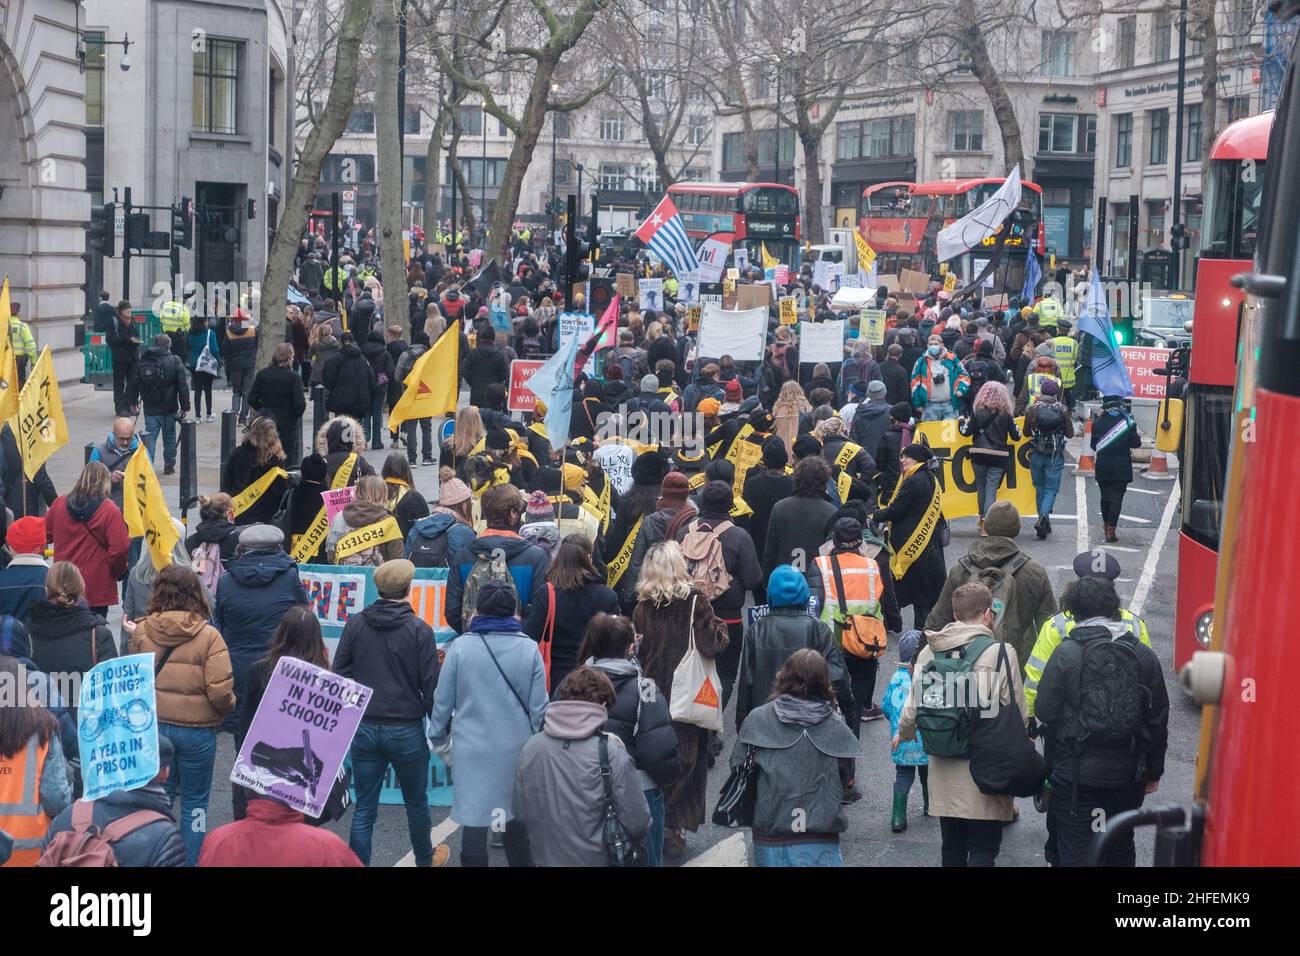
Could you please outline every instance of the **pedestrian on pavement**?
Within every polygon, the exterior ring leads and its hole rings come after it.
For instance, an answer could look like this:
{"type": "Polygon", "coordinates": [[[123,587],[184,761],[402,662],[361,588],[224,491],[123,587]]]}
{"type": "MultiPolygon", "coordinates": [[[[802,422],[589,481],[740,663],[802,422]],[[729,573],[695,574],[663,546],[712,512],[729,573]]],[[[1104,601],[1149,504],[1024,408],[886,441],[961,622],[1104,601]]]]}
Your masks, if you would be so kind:
{"type": "Polygon", "coordinates": [[[839,837],[849,826],[843,810],[846,789],[838,770],[843,761],[855,759],[860,749],[857,740],[835,713],[837,698],[827,660],[814,648],[797,649],[778,670],[769,700],[751,712],[739,730],[729,763],[734,770],[752,759],[757,773],[752,829],[755,865],[761,867],[843,866],[839,837]]]}
{"type": "Polygon", "coordinates": [[[190,357],[188,364],[191,374],[191,385],[194,396],[195,420],[203,420],[203,401],[206,396],[208,410],[206,421],[211,422],[216,419],[212,396],[212,387],[221,358],[218,336],[209,321],[198,315],[192,318],[188,337],[190,357]],[[217,365],[210,364],[204,357],[205,349],[211,358],[217,365]]]}
{"type": "Polygon", "coordinates": [[[374,384],[367,416],[363,421],[367,424],[372,450],[384,450],[384,411],[390,385],[395,378],[395,363],[391,354],[388,350],[384,332],[378,328],[370,331],[361,347],[362,353],[369,363],[374,374],[374,384]]]}
{"type": "Polygon", "coordinates": [[[632,841],[642,842],[652,822],[638,770],[621,737],[605,729],[618,700],[610,679],[598,668],[585,666],[572,671],[556,689],[556,698],[546,709],[541,729],[523,745],[514,778],[513,805],[517,822],[524,829],[537,866],[612,866],[605,842],[607,815],[611,810],[632,841]]]}
{"type": "Polygon", "coordinates": [[[306,405],[300,376],[292,369],[294,355],[293,346],[283,342],[273,350],[271,365],[257,372],[249,392],[248,400],[254,414],[274,422],[279,441],[287,460],[297,460],[301,457],[302,419],[306,405]]]}
{"type": "Polygon", "coordinates": [[[516,819],[511,802],[521,749],[540,726],[547,699],[545,669],[537,643],[522,632],[518,615],[519,599],[511,579],[490,579],[477,589],[476,610],[466,630],[448,648],[429,723],[429,740],[441,755],[450,743],[456,781],[450,818],[464,827],[461,845],[461,866],[488,866],[488,827],[503,833],[506,856],[511,866],[530,866],[529,837],[523,821],[516,819]]]}
{"type": "Polygon", "coordinates": [[[327,360],[321,379],[327,391],[326,409],[335,416],[349,416],[361,423],[367,422],[371,415],[373,397],[378,386],[374,370],[350,332],[345,332],[339,337],[340,351],[327,360]]]}
{"type": "Polygon", "coordinates": [[[119,600],[118,583],[127,571],[130,540],[121,510],[109,498],[112,482],[107,467],[98,461],[90,461],[84,467],[78,480],[68,494],[57,498],[45,517],[47,538],[62,561],[71,562],[85,580],[85,598],[91,609],[103,617],[119,600]]]}
{"type": "MultiPolygon", "coordinates": [[[[348,844],[364,865],[369,866],[380,792],[389,767],[393,768],[403,795],[409,835],[417,866],[444,865],[450,850],[440,846],[436,856],[430,838],[430,819],[427,794],[429,751],[422,724],[432,714],[439,677],[438,647],[431,627],[414,613],[409,597],[415,566],[401,558],[383,563],[373,574],[379,599],[348,620],[339,643],[334,666],[335,672],[372,688],[372,694],[352,744],[351,755],[357,801],[348,844]]],[[[461,784],[461,769],[457,767],[457,791],[461,784]]]]}
{"type": "MultiPolygon", "coordinates": [[[[998,707],[1015,705],[1022,716],[1026,713],[1018,659],[1013,648],[994,639],[991,627],[993,622],[992,593],[983,584],[971,583],[957,588],[952,595],[954,621],[939,631],[926,631],[926,645],[917,656],[911,690],[892,746],[917,738],[918,704],[922,696],[928,665],[938,656],[967,658],[978,692],[980,707],[971,720],[978,720],[998,707]],[[998,667],[1001,653],[1006,655],[1007,665],[998,667]]],[[[928,748],[932,811],[941,819],[941,864],[946,867],[993,867],[1001,844],[1002,825],[1014,819],[1014,801],[1010,795],[984,795],[971,776],[969,757],[941,757],[928,748]]],[[[932,747],[934,741],[929,737],[922,744],[932,747]]]]}
{"type": "Polygon", "coordinates": [[[227,323],[227,328],[223,349],[227,377],[232,391],[232,411],[236,412],[240,426],[247,423],[250,409],[248,398],[256,365],[258,330],[250,315],[241,308],[237,308],[227,323]]]}
{"type": "Polygon", "coordinates": [[[1035,524],[1035,531],[1040,540],[1046,539],[1052,530],[1050,519],[1058,493],[1065,460],[1066,441],[1075,436],[1074,424],[1067,408],[1059,399],[1060,387],[1055,381],[1048,380],[1042,383],[1038,398],[1027,408],[1024,418],[1024,434],[1031,444],[1030,466],[1031,476],[1035,489],[1038,519],[1035,524]]]}
{"type": "Polygon", "coordinates": [[[123,299],[118,302],[114,322],[106,337],[113,367],[114,409],[117,416],[130,416],[134,414],[129,397],[129,384],[134,366],[137,360],[140,343],[130,301],[123,299]]]}
{"type": "Polygon", "coordinates": [[[312,327],[308,334],[308,363],[311,368],[309,385],[323,384],[323,374],[328,361],[341,350],[339,339],[335,337],[331,324],[323,316],[312,327]]]}
{"type": "Polygon", "coordinates": [[[89,461],[102,463],[109,472],[111,484],[110,498],[120,510],[123,506],[123,488],[122,484],[129,461],[139,444],[139,440],[135,432],[135,420],[130,417],[116,417],[111,429],[104,442],[95,446],[91,453],[89,461]]]}
{"type": "Polygon", "coordinates": [[[984,521],[989,509],[997,499],[998,490],[1009,468],[1013,468],[1011,441],[1019,441],[1020,433],[1013,415],[1011,399],[1004,385],[998,381],[987,381],[975,397],[971,416],[958,418],[958,433],[973,440],[968,454],[974,468],[980,529],[983,530],[984,521]]]}
{"type": "MultiPolygon", "coordinates": [[[[10,868],[35,867],[51,821],[73,801],[67,762],[60,737],[58,719],[44,706],[0,706],[0,857],[8,856],[0,865],[10,868]]],[[[0,654],[0,678],[8,687],[23,687],[26,680],[23,667],[15,657],[0,654]]]]}
{"type": "Polygon", "coordinates": [[[204,839],[216,752],[216,734],[224,719],[234,711],[236,700],[230,654],[221,633],[208,622],[211,613],[205,592],[196,574],[185,565],[173,563],[159,572],[150,595],[147,616],[135,626],[127,647],[131,654],[154,654],[159,734],[169,738],[175,751],[172,770],[164,786],[174,804],[179,796],[182,834],[188,866],[196,865],[204,839]]]}
{"type": "Polygon", "coordinates": [[[1125,406],[1125,398],[1118,396],[1105,396],[1101,410],[1093,418],[1091,446],[1095,452],[1095,476],[1099,489],[1105,542],[1117,543],[1117,526],[1121,516],[1124,496],[1133,478],[1131,450],[1141,447],[1141,441],[1135,421],[1125,406]]]}
{"type": "Polygon", "coordinates": [[[902,448],[899,461],[902,472],[892,494],[872,516],[873,522],[890,524],[888,535],[895,592],[900,607],[913,606],[914,628],[922,628],[942,589],[946,574],[943,539],[946,527],[941,510],[939,485],[931,466],[934,459],[933,453],[927,445],[914,442],[902,448]]]}
{"type": "Polygon", "coordinates": [[[259,484],[268,474],[284,468],[286,457],[275,422],[267,417],[257,416],[248,426],[242,440],[223,465],[220,489],[242,505],[235,515],[235,523],[240,526],[268,523],[273,519],[289,485],[287,477],[279,476],[264,484],[259,484]]]}
{"type": "MultiPolygon", "coordinates": [[[[1046,663],[1038,689],[1035,712],[1045,736],[1045,756],[1050,770],[1049,839],[1055,842],[1055,866],[1082,866],[1093,838],[1098,810],[1105,821],[1141,806],[1145,795],[1155,792],[1163,774],[1168,733],[1169,703],[1160,661],[1154,651],[1135,638],[1128,623],[1121,619],[1118,595],[1108,582],[1091,577],[1072,582],[1063,596],[1063,604],[1077,624],[1046,663]]],[[[1110,840],[1101,865],[1133,867],[1137,862],[1132,830],[1110,840]]]]}
{"type": "Polygon", "coordinates": [[[891,831],[896,833],[906,831],[908,795],[915,780],[919,774],[923,799],[923,816],[929,816],[928,758],[924,750],[919,731],[915,740],[904,742],[898,739],[901,718],[913,681],[913,667],[925,638],[924,631],[914,629],[901,633],[896,647],[898,659],[895,670],[882,699],[882,709],[890,724],[891,758],[896,767],[892,794],[891,831]]]}
{"type": "Polygon", "coordinates": [[[144,439],[151,461],[156,461],[156,445],[159,434],[163,437],[165,475],[174,474],[177,450],[176,433],[177,418],[188,414],[190,408],[189,389],[184,363],[171,352],[171,340],[167,334],[161,332],[133,367],[129,390],[130,405],[142,404],[146,427],[144,439]]]}
{"type": "Polygon", "coordinates": [[[26,516],[11,523],[5,531],[5,543],[12,556],[8,564],[0,573],[0,615],[9,615],[20,623],[25,622],[31,605],[45,597],[45,581],[50,567],[43,554],[47,543],[45,521],[43,517],[26,516]]]}
{"type": "Polygon", "coordinates": [[[677,735],[672,725],[668,699],[650,678],[644,676],[636,656],[636,631],[630,619],[620,615],[600,613],[590,622],[578,658],[583,665],[601,671],[611,682],[615,695],[615,702],[609,707],[604,729],[621,740],[635,764],[641,787],[649,808],[651,822],[646,834],[647,866],[657,867],[662,863],[665,818],[664,789],[677,781],[681,772],[677,735]]]}

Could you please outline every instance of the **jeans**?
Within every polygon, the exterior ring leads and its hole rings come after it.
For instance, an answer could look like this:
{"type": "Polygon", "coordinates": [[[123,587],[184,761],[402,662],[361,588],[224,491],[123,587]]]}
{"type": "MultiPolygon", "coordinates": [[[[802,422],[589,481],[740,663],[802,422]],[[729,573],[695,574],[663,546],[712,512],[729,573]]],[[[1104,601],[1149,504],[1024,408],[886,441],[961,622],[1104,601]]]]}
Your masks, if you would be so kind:
{"type": "MultiPolygon", "coordinates": [[[[1084,866],[1088,848],[1096,834],[1093,823],[1097,820],[1108,821],[1118,814],[1141,807],[1144,799],[1144,788],[1140,785],[1129,788],[1098,788],[1083,786],[1076,788],[1066,784],[1051,790],[1048,811],[1051,837],[1055,840],[1056,858],[1052,865],[1075,867],[1084,866]]],[[[1110,841],[1101,865],[1111,867],[1135,867],[1136,851],[1133,835],[1131,831],[1110,841]]]]}
{"type": "Polygon", "coordinates": [[[1121,516],[1122,504],[1127,488],[1128,482],[1099,481],[1100,501],[1103,524],[1117,527],[1121,516]]]}
{"type": "Polygon", "coordinates": [[[1038,516],[1051,516],[1059,489],[1064,463],[1064,454],[1046,455],[1035,451],[1030,455],[1030,467],[1032,480],[1035,487],[1038,516]]]}
{"type": "Polygon", "coordinates": [[[974,463],[973,467],[975,478],[979,516],[984,517],[987,513],[988,509],[997,499],[997,494],[1006,470],[1004,465],[974,463]]]}
{"type": "MultiPolygon", "coordinates": [[[[507,861],[511,867],[528,867],[533,866],[527,832],[522,822],[516,819],[512,819],[506,822],[503,839],[507,861]]],[[[460,862],[462,867],[487,867],[489,863],[487,840],[489,827],[464,827],[462,833],[460,862]]]]}
{"type": "Polygon", "coordinates": [[[729,641],[728,646],[715,658],[722,692],[722,709],[725,710],[732,696],[738,674],[741,652],[743,644],[743,622],[727,623],[729,641]]]}
{"type": "Polygon", "coordinates": [[[651,823],[645,834],[645,843],[647,854],[647,866],[656,868],[662,865],[663,848],[665,828],[665,803],[663,791],[657,788],[642,791],[649,807],[651,823]]]}
{"type": "Polygon", "coordinates": [[[771,845],[754,842],[754,866],[761,867],[842,867],[843,863],[839,842],[812,842],[771,845]]]}
{"type": "Polygon", "coordinates": [[[980,820],[946,817],[941,817],[941,864],[945,867],[993,867],[999,850],[1002,836],[1002,822],[997,820],[980,820]]]}
{"type": "Polygon", "coordinates": [[[356,802],[348,844],[364,865],[370,866],[373,833],[381,788],[389,766],[394,768],[405,805],[409,835],[417,866],[430,866],[433,852],[430,836],[431,821],[427,796],[429,749],[421,724],[400,725],[371,723],[363,720],[353,740],[351,754],[356,802]]]}
{"type": "Polygon", "coordinates": [[[207,811],[211,790],[216,750],[216,729],[185,727],[159,722],[159,730],[173,745],[174,753],[170,774],[163,787],[174,806],[178,793],[180,800],[179,830],[186,850],[186,866],[196,865],[207,829],[207,811]]]}
{"type": "Polygon", "coordinates": [[[925,622],[929,614],[933,609],[933,605],[929,605],[913,604],[913,629],[920,630],[925,630],[925,622]]]}
{"type": "Polygon", "coordinates": [[[918,771],[923,787],[928,786],[928,765],[896,765],[896,773],[893,788],[893,794],[898,795],[909,793],[918,771]]]}
{"type": "Polygon", "coordinates": [[[416,438],[417,422],[421,434],[423,445],[423,461],[430,462],[434,461],[432,430],[432,418],[412,419],[403,423],[402,427],[404,432],[407,449],[407,456],[409,464],[415,464],[417,460],[416,447],[416,438]]]}
{"type": "Polygon", "coordinates": [[[253,377],[253,370],[249,369],[228,367],[226,373],[232,392],[232,402],[231,409],[236,412],[241,422],[246,420],[250,411],[247,395],[251,389],[253,377]]]}
{"type": "Polygon", "coordinates": [[[951,401],[946,400],[938,402],[929,402],[925,407],[919,420],[924,422],[949,420],[956,417],[951,401]]]}
{"type": "Polygon", "coordinates": [[[370,414],[365,417],[366,430],[370,436],[370,448],[384,448],[384,394],[382,390],[377,392],[370,398],[370,414]]]}
{"type": "Polygon", "coordinates": [[[177,444],[176,423],[175,413],[162,415],[145,415],[145,421],[146,429],[143,435],[144,442],[151,462],[156,461],[155,453],[157,437],[161,432],[163,439],[165,465],[171,467],[175,465],[177,444]]]}

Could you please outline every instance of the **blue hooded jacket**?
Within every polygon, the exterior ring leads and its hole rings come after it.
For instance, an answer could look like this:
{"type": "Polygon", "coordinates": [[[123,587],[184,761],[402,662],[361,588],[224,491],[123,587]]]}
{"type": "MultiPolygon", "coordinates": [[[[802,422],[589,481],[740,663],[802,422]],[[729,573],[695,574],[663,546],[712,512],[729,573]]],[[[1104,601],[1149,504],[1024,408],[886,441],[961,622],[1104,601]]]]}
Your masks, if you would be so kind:
{"type": "Polygon", "coordinates": [[[545,574],[551,561],[544,549],[514,534],[489,529],[465,547],[455,552],[450,562],[448,578],[446,616],[448,625],[459,634],[462,630],[462,602],[465,582],[479,556],[488,558],[496,548],[502,549],[521,604],[521,619],[526,619],[530,607],[546,586],[545,574]]]}
{"type": "Polygon", "coordinates": [[[426,544],[442,534],[447,534],[447,554],[449,563],[462,549],[472,544],[476,536],[474,530],[449,514],[439,512],[417,520],[412,526],[405,543],[405,554],[408,559],[421,540],[426,544]]]}

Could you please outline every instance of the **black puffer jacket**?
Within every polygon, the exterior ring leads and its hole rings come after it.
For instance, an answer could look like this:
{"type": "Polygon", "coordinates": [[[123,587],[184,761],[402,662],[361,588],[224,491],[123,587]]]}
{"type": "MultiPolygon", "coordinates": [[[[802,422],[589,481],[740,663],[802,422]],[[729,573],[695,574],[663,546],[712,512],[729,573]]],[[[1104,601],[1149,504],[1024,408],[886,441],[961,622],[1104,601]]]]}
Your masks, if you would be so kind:
{"type": "Polygon", "coordinates": [[[39,669],[48,674],[77,672],[83,674],[98,663],[119,656],[112,635],[103,618],[82,604],[66,607],[53,604],[46,599],[31,603],[26,624],[32,647],[31,659],[39,669]]]}
{"type": "Polygon", "coordinates": [[[970,418],[959,420],[958,431],[962,436],[972,437],[971,458],[981,463],[1006,464],[1009,460],[1010,448],[1008,440],[1017,441],[1022,437],[1014,419],[1004,412],[976,410],[970,418]]]}
{"type": "Polygon", "coordinates": [[[676,732],[672,725],[668,700],[651,679],[640,675],[637,665],[630,660],[601,658],[591,661],[590,665],[602,671],[615,686],[616,700],[604,725],[604,730],[620,737],[642,778],[643,789],[670,787],[680,776],[680,762],[676,732]]]}
{"type": "Polygon", "coordinates": [[[240,527],[224,519],[202,520],[185,541],[186,548],[191,554],[203,544],[215,542],[220,545],[220,557],[224,567],[234,560],[240,527]]]}
{"type": "Polygon", "coordinates": [[[132,369],[128,397],[129,404],[142,404],[143,413],[148,416],[159,416],[172,415],[181,410],[188,411],[190,406],[188,379],[183,362],[167,348],[152,347],[145,350],[139,361],[132,369]],[[156,379],[157,385],[151,388],[147,387],[142,372],[142,366],[159,366],[156,379]]]}
{"type": "Polygon", "coordinates": [[[481,343],[464,355],[462,371],[470,389],[470,404],[482,407],[486,402],[487,388],[494,383],[507,384],[510,378],[510,361],[507,353],[492,341],[481,343]]]}
{"type": "Polygon", "coordinates": [[[332,413],[350,415],[361,420],[369,415],[373,391],[376,387],[374,369],[354,342],[341,347],[338,354],[329,359],[322,374],[322,382],[327,390],[327,409],[332,413]]]}

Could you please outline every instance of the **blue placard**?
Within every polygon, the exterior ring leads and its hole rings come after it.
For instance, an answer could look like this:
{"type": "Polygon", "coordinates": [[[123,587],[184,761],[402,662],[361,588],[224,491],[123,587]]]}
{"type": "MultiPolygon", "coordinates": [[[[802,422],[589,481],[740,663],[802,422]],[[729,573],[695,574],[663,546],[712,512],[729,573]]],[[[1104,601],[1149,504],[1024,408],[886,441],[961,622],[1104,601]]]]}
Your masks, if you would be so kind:
{"type": "Polygon", "coordinates": [[[106,661],[88,671],[82,681],[78,714],[78,740],[84,786],[83,801],[93,801],[114,792],[138,788],[152,781],[159,773],[158,731],[156,713],[155,656],[151,653],[126,656],[106,661]]]}

